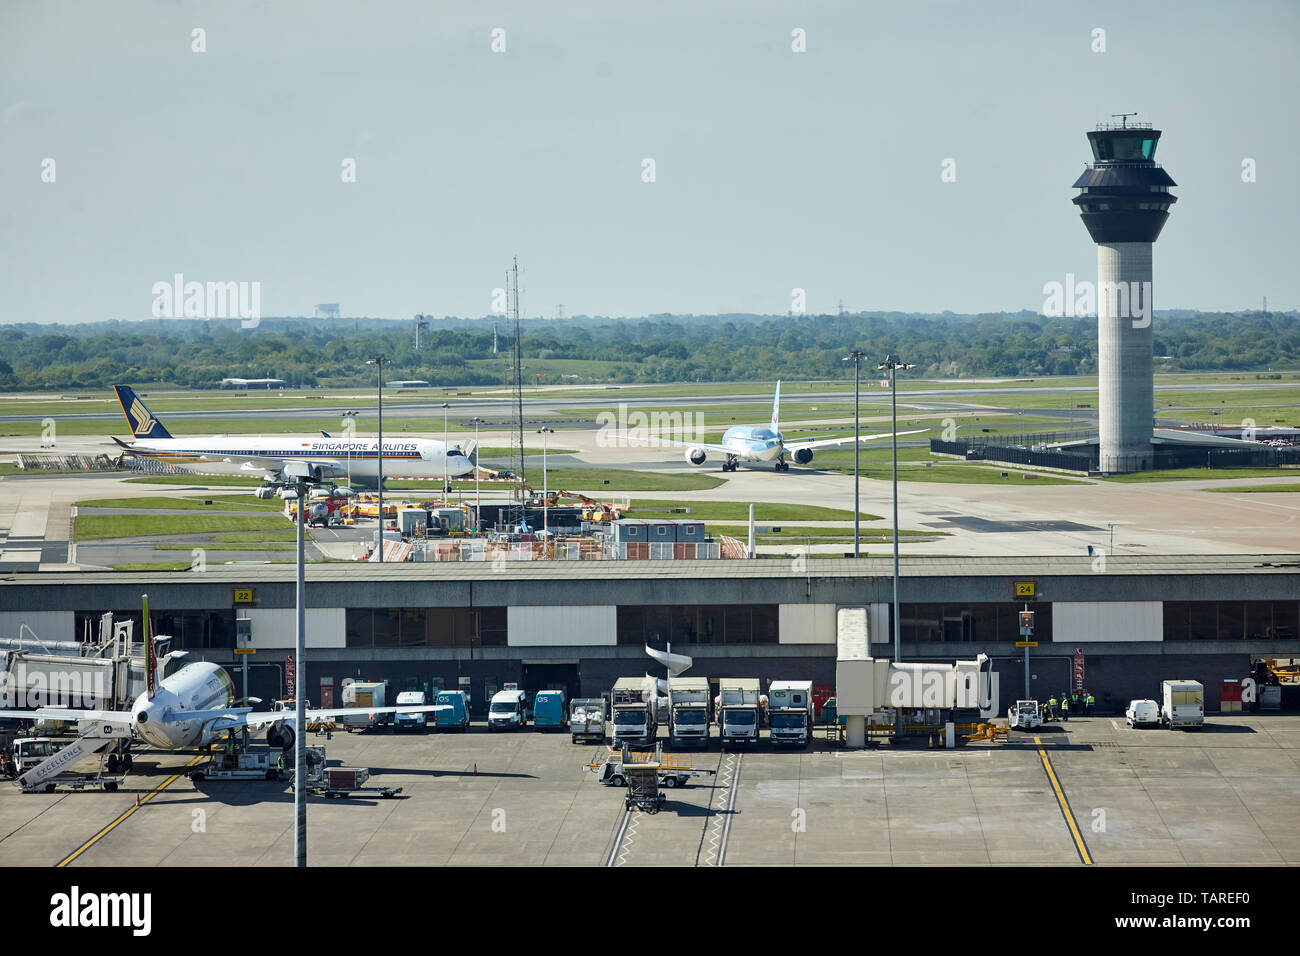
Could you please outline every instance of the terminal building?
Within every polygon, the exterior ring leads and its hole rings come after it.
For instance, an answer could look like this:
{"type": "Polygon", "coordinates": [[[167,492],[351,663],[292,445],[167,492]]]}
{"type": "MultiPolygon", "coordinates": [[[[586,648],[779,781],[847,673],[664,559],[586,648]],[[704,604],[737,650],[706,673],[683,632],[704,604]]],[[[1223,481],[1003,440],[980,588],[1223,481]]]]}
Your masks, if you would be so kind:
{"type": "MultiPolygon", "coordinates": [[[[338,705],[343,679],[389,680],[397,690],[423,686],[468,689],[477,714],[494,691],[511,682],[526,690],[565,688],[571,696],[598,696],[621,677],[665,674],[645,653],[646,645],[692,656],[692,676],[798,680],[834,685],[838,607],[866,606],[872,656],[894,659],[891,561],[878,559],[768,559],[739,561],[502,562],[500,569],[485,564],[317,565],[307,569],[307,697],[315,705],[338,705]]],[[[1024,672],[1017,611],[1036,610],[1031,694],[1043,700],[1068,688],[1079,663],[1101,712],[1119,712],[1134,697],[1157,697],[1164,679],[1195,679],[1205,684],[1207,708],[1216,709],[1221,681],[1247,677],[1254,658],[1300,657],[1300,560],[1293,556],[1108,557],[1102,568],[1091,558],[919,558],[906,561],[899,585],[902,661],[967,660],[982,652],[992,657],[1000,712],[1024,693],[1024,672]]],[[[0,580],[0,638],[28,637],[47,642],[94,639],[104,612],[139,623],[141,593],[148,593],[155,632],[173,636],[173,648],[228,666],[239,688],[247,662],[249,693],[267,700],[285,695],[285,665],[295,643],[295,568],[285,565],[162,573],[99,572],[16,574],[0,580]],[[250,631],[245,654],[235,654],[242,630],[250,631]]]]}

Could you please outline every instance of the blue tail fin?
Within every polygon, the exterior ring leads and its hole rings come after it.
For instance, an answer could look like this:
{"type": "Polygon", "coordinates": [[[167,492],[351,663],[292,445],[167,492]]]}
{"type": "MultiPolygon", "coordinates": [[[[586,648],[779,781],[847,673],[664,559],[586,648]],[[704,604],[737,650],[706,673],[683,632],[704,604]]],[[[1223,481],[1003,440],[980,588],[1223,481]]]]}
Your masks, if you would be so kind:
{"type": "Polygon", "coordinates": [[[127,386],[118,385],[113,387],[134,437],[144,439],[168,439],[173,437],[150,412],[139,397],[127,386]]]}

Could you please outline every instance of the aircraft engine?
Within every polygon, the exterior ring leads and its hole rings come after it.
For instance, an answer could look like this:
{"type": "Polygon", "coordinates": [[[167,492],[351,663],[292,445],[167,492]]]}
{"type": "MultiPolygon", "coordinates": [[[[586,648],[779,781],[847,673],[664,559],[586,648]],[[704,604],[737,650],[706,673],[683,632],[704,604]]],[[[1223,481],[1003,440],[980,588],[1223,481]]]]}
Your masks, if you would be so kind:
{"type": "Polygon", "coordinates": [[[684,456],[686,461],[690,464],[696,466],[703,465],[707,457],[706,449],[696,446],[692,446],[686,450],[684,456]]]}
{"type": "Polygon", "coordinates": [[[794,451],[792,456],[795,463],[801,465],[805,465],[811,462],[814,456],[813,451],[807,448],[801,448],[794,451]]]}
{"type": "Polygon", "coordinates": [[[292,727],[282,722],[271,724],[267,732],[266,739],[268,747],[286,750],[293,748],[295,741],[295,733],[292,727]]]}

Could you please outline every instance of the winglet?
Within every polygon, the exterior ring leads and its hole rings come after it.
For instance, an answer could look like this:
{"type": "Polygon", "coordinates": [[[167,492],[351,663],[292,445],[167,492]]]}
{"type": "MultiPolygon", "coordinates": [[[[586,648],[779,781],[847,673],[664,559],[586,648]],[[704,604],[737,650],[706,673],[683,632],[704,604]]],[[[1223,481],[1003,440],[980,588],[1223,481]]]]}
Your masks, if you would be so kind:
{"type": "Polygon", "coordinates": [[[149,411],[142,401],[130,387],[116,384],[113,388],[134,437],[141,439],[168,439],[173,437],[165,428],[149,411]]]}
{"type": "Polygon", "coordinates": [[[772,415],[770,427],[773,432],[780,432],[779,423],[780,387],[781,383],[778,379],[776,386],[772,415]]]}

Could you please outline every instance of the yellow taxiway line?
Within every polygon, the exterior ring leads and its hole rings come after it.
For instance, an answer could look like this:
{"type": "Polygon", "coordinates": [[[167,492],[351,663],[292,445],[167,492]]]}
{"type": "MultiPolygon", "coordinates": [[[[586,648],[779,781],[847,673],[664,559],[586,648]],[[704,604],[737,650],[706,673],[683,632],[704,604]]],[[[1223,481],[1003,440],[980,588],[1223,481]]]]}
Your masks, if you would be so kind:
{"type": "Polygon", "coordinates": [[[1045,749],[1045,745],[1037,735],[1034,739],[1039,755],[1056,797],[1060,809],[1068,827],[1081,861],[1085,866],[1094,864],[1082,835],[1078,827],[1066,796],[1045,749]]]}
{"type": "MultiPolygon", "coordinates": [[[[115,819],[73,852],[56,864],[56,868],[62,868],[70,864],[93,845],[127,819],[160,792],[168,787],[183,775],[178,773],[170,776],[115,819]]],[[[188,768],[193,766],[201,760],[206,758],[209,754],[201,754],[184,766],[188,768]]]]}

